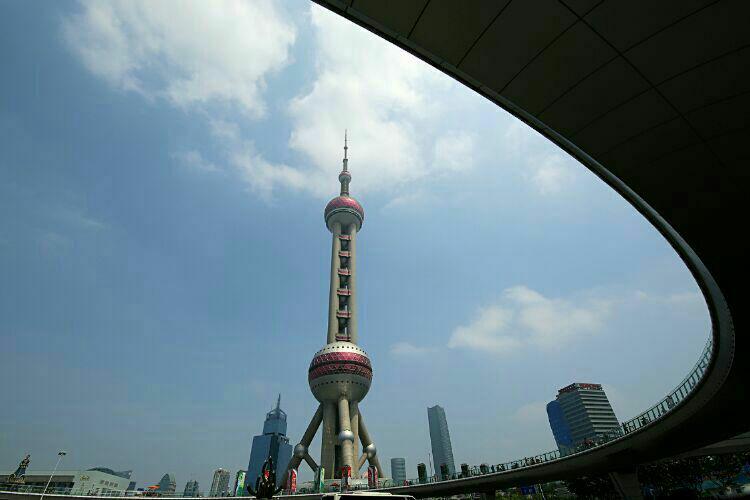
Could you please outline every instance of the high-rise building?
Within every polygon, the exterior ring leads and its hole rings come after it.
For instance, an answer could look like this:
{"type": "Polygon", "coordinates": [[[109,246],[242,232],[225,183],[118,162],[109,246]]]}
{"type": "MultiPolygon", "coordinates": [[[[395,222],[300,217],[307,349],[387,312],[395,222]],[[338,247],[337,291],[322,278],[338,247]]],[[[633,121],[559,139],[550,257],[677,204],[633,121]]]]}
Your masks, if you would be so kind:
{"type": "Polygon", "coordinates": [[[600,384],[580,383],[573,383],[559,390],[556,399],[548,404],[547,409],[550,426],[560,451],[564,454],[570,447],[575,447],[587,440],[593,440],[602,435],[619,429],[619,423],[605,393],[600,384]]]}
{"type": "Polygon", "coordinates": [[[233,491],[232,495],[236,497],[245,496],[249,495],[245,487],[246,470],[239,470],[236,474],[233,491]]]}
{"type": "Polygon", "coordinates": [[[562,454],[566,454],[573,445],[573,443],[567,421],[564,415],[559,401],[554,400],[547,404],[546,409],[551,429],[558,448],[562,454]]]}
{"type": "Polygon", "coordinates": [[[192,497],[194,498],[199,496],[199,485],[198,481],[194,480],[189,480],[186,484],[184,490],[183,497],[192,497]]]}
{"type": "Polygon", "coordinates": [[[406,480],[406,463],[404,458],[391,458],[391,477],[395,485],[402,485],[406,480]]]}
{"type": "Polygon", "coordinates": [[[356,240],[363,223],[364,211],[359,202],[350,196],[349,187],[351,176],[348,170],[347,143],[345,135],[343,167],[339,175],[340,195],[332,199],[325,208],[324,217],[327,228],[332,234],[332,245],[329,293],[327,344],[314,355],[308,371],[308,381],[313,394],[320,404],[295,451],[288,468],[297,469],[303,458],[314,471],[318,466],[308,452],[308,447],[322,423],[322,436],[320,465],[324,470],[326,479],[339,478],[344,471],[357,478],[366,460],[376,467],[379,476],[384,477],[375,446],[365,425],[359,405],[369,390],[372,379],[372,366],[367,353],[358,346],[356,269],[356,240]],[[359,455],[357,442],[362,443],[363,453],[359,455]]]}
{"type": "Polygon", "coordinates": [[[446,465],[449,475],[455,474],[455,467],[453,453],[447,421],[444,409],[438,405],[428,408],[428,420],[432,452],[436,472],[441,471],[441,466],[446,465]]]}
{"type": "Polygon", "coordinates": [[[229,485],[230,471],[219,467],[214,473],[209,495],[211,497],[226,497],[229,493],[229,485]]]}
{"type": "Polygon", "coordinates": [[[287,415],[280,407],[280,394],[275,408],[266,414],[266,418],[263,427],[263,434],[254,436],[252,443],[251,451],[245,483],[254,487],[255,483],[261,472],[264,463],[268,458],[272,458],[276,473],[277,485],[283,484],[285,478],[283,472],[292,455],[292,447],[289,443],[289,439],[286,435],[287,425],[287,415]]]}
{"type": "Polygon", "coordinates": [[[173,474],[167,473],[161,479],[159,483],[157,491],[162,495],[169,494],[174,494],[176,490],[176,482],[173,474]]]}

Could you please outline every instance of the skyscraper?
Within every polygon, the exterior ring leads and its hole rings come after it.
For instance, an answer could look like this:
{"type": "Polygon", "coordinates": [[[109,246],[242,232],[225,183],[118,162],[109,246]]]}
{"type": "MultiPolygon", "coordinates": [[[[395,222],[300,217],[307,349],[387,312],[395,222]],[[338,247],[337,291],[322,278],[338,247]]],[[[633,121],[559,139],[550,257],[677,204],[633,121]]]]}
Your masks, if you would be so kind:
{"type": "Polygon", "coordinates": [[[402,485],[406,480],[406,464],[404,458],[391,458],[391,477],[395,485],[402,485]]]}
{"type": "Polygon", "coordinates": [[[198,481],[194,480],[189,480],[186,484],[184,490],[183,497],[199,497],[199,485],[198,481]]]}
{"type": "Polygon", "coordinates": [[[167,472],[161,479],[159,483],[158,492],[163,495],[168,494],[174,494],[176,489],[176,483],[175,479],[173,475],[167,472]]]}
{"type": "Polygon", "coordinates": [[[239,470],[236,474],[232,495],[237,497],[244,496],[248,496],[249,494],[245,487],[245,482],[246,470],[239,470]]]}
{"type": "Polygon", "coordinates": [[[559,390],[556,399],[547,405],[547,411],[551,429],[560,450],[564,454],[568,449],[576,446],[588,439],[593,440],[607,432],[619,430],[619,423],[601,385],[586,383],[573,383],[559,390]]]}
{"type": "Polygon", "coordinates": [[[224,497],[228,496],[229,490],[229,485],[230,471],[219,467],[214,473],[213,479],[209,495],[211,497],[224,497]]]}
{"type": "Polygon", "coordinates": [[[257,479],[261,472],[264,462],[271,456],[277,475],[277,485],[281,485],[284,480],[283,472],[292,455],[292,447],[289,443],[289,439],[286,435],[287,425],[287,415],[280,407],[280,394],[275,408],[266,414],[266,418],[264,422],[262,435],[257,435],[253,438],[251,451],[245,483],[254,486],[257,479]]]}
{"type": "Polygon", "coordinates": [[[428,408],[428,420],[432,452],[436,473],[439,473],[442,465],[446,465],[449,475],[455,474],[455,467],[453,453],[447,421],[444,409],[438,405],[428,408]]]}
{"type": "Polygon", "coordinates": [[[559,401],[553,400],[546,407],[548,417],[555,441],[561,454],[566,454],[573,444],[569,427],[564,415],[559,401]]]}
{"type": "Polygon", "coordinates": [[[313,394],[320,404],[295,451],[288,468],[297,469],[303,458],[314,471],[318,466],[308,452],[308,448],[318,428],[322,425],[321,463],[326,479],[340,477],[344,470],[356,478],[366,460],[377,468],[379,477],[384,477],[377,455],[377,450],[366,427],[358,405],[364,398],[369,390],[372,378],[371,362],[366,352],[358,346],[356,268],[356,240],[363,223],[364,211],[360,203],[349,195],[351,176],[348,170],[347,142],[345,137],[343,168],[339,175],[340,195],[332,199],[325,208],[324,219],[327,227],[332,234],[332,245],[329,294],[327,344],[314,355],[308,371],[308,381],[313,394]],[[358,457],[358,441],[363,445],[363,453],[358,457]]]}

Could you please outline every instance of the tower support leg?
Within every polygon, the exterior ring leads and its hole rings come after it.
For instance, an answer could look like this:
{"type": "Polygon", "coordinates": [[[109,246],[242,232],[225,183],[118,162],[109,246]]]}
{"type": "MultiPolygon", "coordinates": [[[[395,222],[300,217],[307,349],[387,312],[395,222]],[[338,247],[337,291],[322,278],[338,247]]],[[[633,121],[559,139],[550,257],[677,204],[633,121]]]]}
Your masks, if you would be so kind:
{"type": "Polygon", "coordinates": [[[298,468],[303,458],[304,458],[315,472],[317,465],[312,459],[308,460],[309,454],[307,451],[323,419],[323,408],[321,403],[318,407],[313,417],[304,433],[299,445],[303,446],[305,450],[305,457],[298,457],[296,453],[291,458],[284,472],[284,478],[289,470],[298,468]]]}
{"type": "Polygon", "coordinates": [[[637,477],[636,470],[632,469],[633,470],[617,471],[609,473],[609,476],[617,492],[621,498],[628,500],[643,500],[643,496],[642,489],[637,477]]]}
{"type": "MultiPolygon", "coordinates": [[[[354,436],[352,448],[354,449],[352,454],[355,467],[358,463],[356,459],[358,454],[357,452],[359,445],[359,413],[358,404],[355,400],[350,403],[350,411],[351,429],[354,436]]],[[[361,468],[361,464],[355,470],[353,467],[352,474],[357,477],[361,468]]]]}
{"type": "MultiPolygon", "coordinates": [[[[365,425],[363,417],[361,411],[359,414],[359,434],[362,445],[366,452],[367,447],[372,444],[374,444],[365,425]]],[[[376,467],[379,477],[384,478],[385,476],[376,453],[373,457],[368,457],[368,462],[376,467]]]]}

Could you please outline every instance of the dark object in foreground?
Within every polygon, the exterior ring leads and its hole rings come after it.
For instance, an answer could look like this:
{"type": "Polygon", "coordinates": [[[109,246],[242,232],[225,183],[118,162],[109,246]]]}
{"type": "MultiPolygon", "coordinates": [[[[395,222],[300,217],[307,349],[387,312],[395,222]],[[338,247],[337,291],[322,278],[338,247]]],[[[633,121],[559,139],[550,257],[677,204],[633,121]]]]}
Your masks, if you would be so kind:
{"type": "Polygon", "coordinates": [[[253,496],[259,499],[271,499],[276,493],[280,492],[283,486],[276,488],[276,472],[273,464],[273,460],[270,456],[264,463],[260,474],[256,480],[254,490],[249,483],[246,487],[249,493],[253,496]]]}

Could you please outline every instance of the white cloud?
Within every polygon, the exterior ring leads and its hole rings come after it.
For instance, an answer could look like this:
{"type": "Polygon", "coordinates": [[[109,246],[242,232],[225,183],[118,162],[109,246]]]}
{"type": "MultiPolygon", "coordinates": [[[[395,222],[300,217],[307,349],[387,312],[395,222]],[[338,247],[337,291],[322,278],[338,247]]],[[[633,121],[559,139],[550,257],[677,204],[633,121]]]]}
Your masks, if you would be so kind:
{"type": "Polygon", "coordinates": [[[540,194],[546,195],[560,192],[570,185],[573,180],[573,174],[572,167],[569,163],[569,159],[557,154],[553,155],[548,155],[540,158],[536,158],[535,163],[532,167],[531,179],[540,194]]]}
{"type": "Polygon", "coordinates": [[[452,171],[471,167],[471,136],[459,130],[446,136],[444,131],[436,130],[443,104],[459,86],[411,55],[334,14],[316,6],[311,6],[311,21],[315,33],[317,74],[311,86],[290,102],[289,113],[293,123],[289,146],[311,160],[305,174],[310,180],[307,187],[314,194],[324,197],[330,195],[332,181],[340,169],[340,160],[344,129],[349,129],[350,145],[350,164],[353,175],[352,188],[354,194],[377,190],[399,193],[400,188],[412,181],[440,171],[452,171]],[[449,156],[454,153],[466,156],[460,164],[449,156]],[[435,156],[439,162],[430,161],[435,156]]]}
{"type": "Polygon", "coordinates": [[[434,347],[420,346],[415,345],[408,342],[399,342],[392,345],[390,349],[390,353],[395,356],[402,357],[419,357],[431,354],[437,350],[434,347]]]}
{"type": "Polygon", "coordinates": [[[193,150],[185,151],[172,154],[172,157],[177,160],[183,165],[187,166],[187,167],[197,171],[208,172],[216,172],[220,170],[215,164],[204,159],[200,152],[193,150]]]}
{"type": "Polygon", "coordinates": [[[516,286],[505,290],[500,300],[496,303],[478,310],[473,321],[453,330],[448,346],[452,348],[464,348],[499,354],[506,354],[527,345],[545,349],[551,349],[580,337],[594,335],[602,329],[611,308],[611,302],[603,299],[574,299],[548,298],[525,286],[516,286]]]}
{"type": "Polygon", "coordinates": [[[81,12],[64,19],[63,30],[64,38],[89,71],[119,89],[138,92],[149,98],[163,98],[180,107],[216,100],[239,105],[251,116],[261,116],[266,108],[261,95],[265,86],[264,75],[279,70],[289,61],[289,50],[295,39],[295,29],[278,10],[277,5],[267,0],[214,2],[165,0],[154,2],[143,0],[118,1],[81,3],[81,12]]]}

